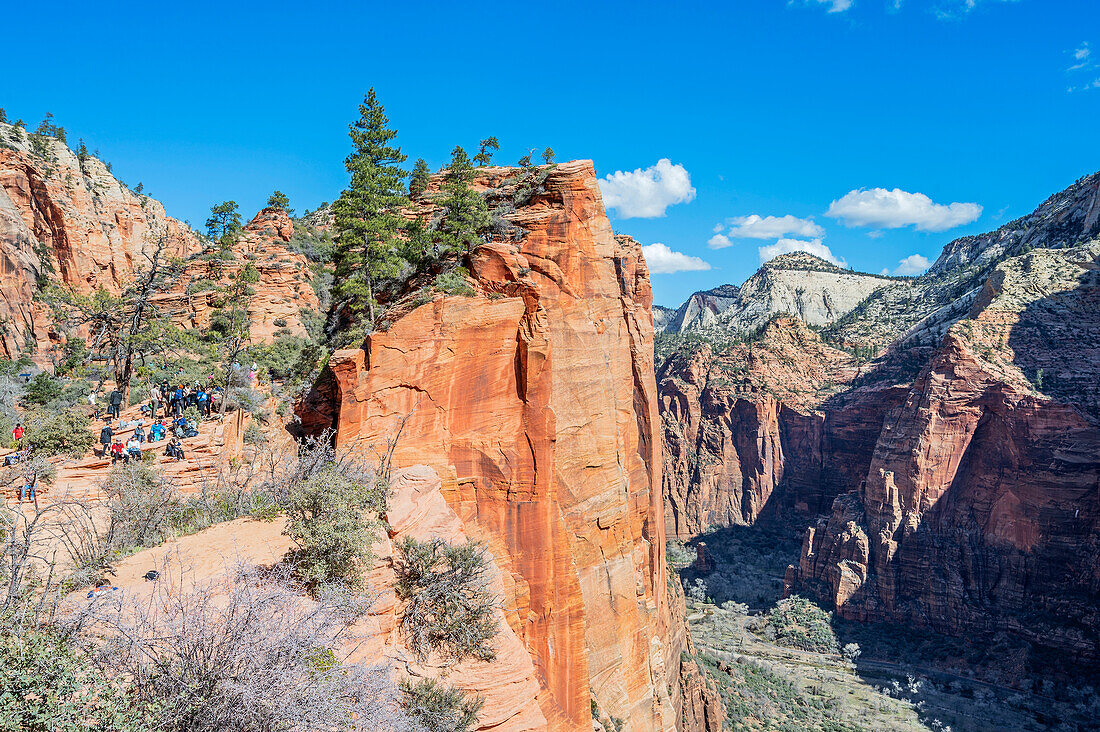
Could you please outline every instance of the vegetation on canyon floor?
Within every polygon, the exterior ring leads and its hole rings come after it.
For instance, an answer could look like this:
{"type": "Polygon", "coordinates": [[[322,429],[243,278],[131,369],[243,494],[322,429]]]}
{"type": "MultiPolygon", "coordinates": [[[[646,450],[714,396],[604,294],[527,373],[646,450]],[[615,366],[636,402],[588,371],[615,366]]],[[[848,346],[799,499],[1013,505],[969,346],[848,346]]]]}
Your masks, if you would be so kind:
{"type": "Polygon", "coordinates": [[[783,577],[787,564],[798,559],[800,541],[797,531],[775,525],[721,528],[702,537],[705,570],[700,570],[694,543],[670,542],[667,557],[686,589],[689,628],[699,651],[697,660],[717,684],[726,706],[728,730],[868,730],[953,730],[957,732],[991,732],[1009,729],[1072,732],[1088,729],[1100,709],[1098,699],[1090,683],[1056,685],[1048,680],[1008,679],[982,674],[996,666],[995,659],[1019,654],[1020,649],[1000,648],[988,639],[954,639],[914,629],[839,619],[807,598],[783,596],[783,577]]]}

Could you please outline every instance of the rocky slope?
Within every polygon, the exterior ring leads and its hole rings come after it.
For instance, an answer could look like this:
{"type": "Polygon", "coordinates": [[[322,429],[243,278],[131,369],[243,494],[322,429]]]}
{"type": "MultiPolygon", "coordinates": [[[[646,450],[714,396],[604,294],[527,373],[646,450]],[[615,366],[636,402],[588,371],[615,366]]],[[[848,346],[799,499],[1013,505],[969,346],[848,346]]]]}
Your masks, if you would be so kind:
{"type": "Polygon", "coordinates": [[[830,517],[808,531],[800,564],[789,572],[788,583],[826,596],[844,617],[916,622],[953,634],[990,630],[1007,631],[1039,646],[1057,649],[1063,661],[1100,661],[1100,534],[1100,389],[1100,285],[1094,263],[1100,260],[1100,241],[1062,250],[1039,249],[1000,263],[981,290],[967,319],[956,323],[910,389],[904,403],[891,412],[875,446],[870,468],[860,489],[837,498],[830,517]]]}
{"type": "Polygon", "coordinates": [[[738,286],[727,284],[713,289],[694,293],[662,323],[658,324],[655,316],[655,327],[660,332],[681,333],[696,330],[713,328],[717,325],[718,317],[737,302],[738,286]]]}
{"type": "Polygon", "coordinates": [[[0,323],[0,341],[5,356],[10,358],[19,353],[47,348],[59,335],[52,333],[48,315],[34,299],[40,283],[57,280],[84,293],[102,287],[115,293],[144,261],[143,253],[150,251],[161,237],[167,237],[167,253],[183,257],[201,249],[200,238],[185,225],[166,215],[159,201],[134,192],[114,178],[107,166],[92,156],[80,160],[65,144],[50,137],[37,138],[33,146],[31,134],[13,126],[0,123],[0,323]]]}
{"type": "Polygon", "coordinates": [[[271,342],[277,334],[306,335],[303,317],[310,313],[318,314],[322,307],[312,285],[313,275],[308,260],[301,254],[288,250],[287,245],[295,234],[294,224],[283,209],[264,208],[244,228],[228,259],[218,255],[215,245],[208,246],[203,254],[195,255],[185,260],[185,268],[168,292],[154,297],[156,306],[170,315],[177,324],[186,328],[207,328],[216,309],[217,294],[212,286],[226,281],[237,274],[246,264],[254,265],[259,275],[249,304],[250,332],[253,342],[271,342]]]}
{"type": "Polygon", "coordinates": [[[794,252],[775,257],[767,262],[739,287],[727,284],[711,290],[697,292],[681,305],[661,330],[668,333],[735,334],[750,333],[760,328],[773,316],[779,314],[794,315],[810,326],[823,326],[833,323],[848,313],[873,292],[899,280],[891,278],[844,269],[806,252],[794,252]]]}
{"type": "MultiPolygon", "coordinates": [[[[713,349],[682,349],[661,366],[659,385],[665,437],[668,531],[686,539],[715,528],[781,515],[787,524],[823,512],[806,536],[800,562],[788,572],[787,590],[815,594],[850,619],[912,623],[955,635],[997,631],[1092,665],[1100,659],[1100,575],[1090,569],[1100,564],[1100,294],[1097,258],[1100,253],[1100,173],[1045,201],[1035,212],[989,234],[952,241],[930,272],[915,280],[887,282],[836,322],[810,334],[798,320],[776,319],[755,338],[716,340],[713,349]]],[[[1042,652],[1026,656],[1019,664],[1040,664],[1042,652]]]]}
{"type": "Polygon", "coordinates": [[[5,357],[34,352],[41,361],[64,336],[54,331],[47,309],[35,296],[45,283],[62,283],[84,294],[102,288],[116,294],[129,283],[162,238],[166,241],[165,255],[185,260],[185,269],[170,292],[157,296],[155,303],[183,327],[206,328],[213,310],[213,285],[251,262],[260,274],[250,306],[253,339],[268,342],[279,332],[304,334],[302,310],[320,310],[308,260],[287,248],[295,227],[283,211],[265,208],[245,228],[229,259],[216,253],[214,246],[180,222],[166,215],[163,206],[151,197],[135,192],[117,180],[103,163],[90,155],[81,160],[63,143],[51,137],[37,137],[0,122],[0,343],[5,357]]]}
{"type": "MultiPolygon", "coordinates": [[[[680,663],[686,641],[682,621],[667,587],[661,477],[661,444],[653,366],[653,333],[649,279],[637,242],[612,235],[591,163],[581,161],[545,168],[542,182],[505,219],[523,234],[476,248],[468,260],[474,296],[437,296],[370,336],[363,348],[335,352],[315,389],[297,409],[305,432],[335,428],[337,443],[368,455],[396,439],[392,460],[396,466],[427,465],[442,478],[441,494],[468,536],[486,542],[502,575],[502,591],[508,628],[522,644],[531,665],[519,690],[538,685],[533,700],[518,691],[510,707],[517,716],[500,722],[497,729],[591,729],[593,708],[635,730],[714,729],[716,701],[692,664],[680,663]]],[[[481,171],[481,185],[495,187],[512,171],[490,168],[481,171]]]]}

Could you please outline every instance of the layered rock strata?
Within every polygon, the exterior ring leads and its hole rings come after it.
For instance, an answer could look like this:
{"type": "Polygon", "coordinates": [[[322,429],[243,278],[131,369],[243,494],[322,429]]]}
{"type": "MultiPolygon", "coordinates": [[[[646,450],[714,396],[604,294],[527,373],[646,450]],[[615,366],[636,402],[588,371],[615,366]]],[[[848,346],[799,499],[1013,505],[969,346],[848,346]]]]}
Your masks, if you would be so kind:
{"type": "MultiPolygon", "coordinates": [[[[474,249],[469,262],[475,296],[438,296],[370,336],[364,348],[334,352],[318,385],[298,410],[304,432],[335,429],[337,445],[365,454],[382,453],[391,444],[393,465],[428,464],[442,479],[442,494],[470,537],[486,542],[501,570],[506,621],[530,656],[539,688],[537,699],[547,730],[590,729],[592,706],[634,730],[671,730],[681,726],[685,710],[703,706],[705,689],[681,684],[682,625],[676,625],[667,594],[661,480],[661,437],[657,422],[650,287],[639,244],[611,234],[591,162],[572,162],[548,168],[540,189],[507,219],[525,233],[513,243],[492,243],[474,249]]],[[[482,174],[500,177],[498,168],[482,174]]]]}

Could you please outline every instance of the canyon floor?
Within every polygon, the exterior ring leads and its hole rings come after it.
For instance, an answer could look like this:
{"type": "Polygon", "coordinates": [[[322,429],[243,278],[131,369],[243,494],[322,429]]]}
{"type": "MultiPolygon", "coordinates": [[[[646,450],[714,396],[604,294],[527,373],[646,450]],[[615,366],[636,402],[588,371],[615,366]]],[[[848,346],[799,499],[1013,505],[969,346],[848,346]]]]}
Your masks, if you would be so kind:
{"type": "Polygon", "coordinates": [[[852,623],[829,615],[832,635],[838,648],[856,642],[861,652],[853,662],[840,653],[805,650],[772,640],[758,627],[765,616],[782,600],[784,570],[800,554],[800,533],[788,526],[760,525],[749,527],[731,527],[708,533],[695,543],[670,542],[668,559],[688,591],[687,620],[701,666],[718,687],[727,709],[726,730],[824,730],[854,732],[859,730],[984,732],[1095,729],[1098,702],[1090,687],[1063,689],[1056,696],[1046,687],[1027,694],[988,675],[989,656],[997,653],[982,643],[950,638],[891,625],[852,623]]]}

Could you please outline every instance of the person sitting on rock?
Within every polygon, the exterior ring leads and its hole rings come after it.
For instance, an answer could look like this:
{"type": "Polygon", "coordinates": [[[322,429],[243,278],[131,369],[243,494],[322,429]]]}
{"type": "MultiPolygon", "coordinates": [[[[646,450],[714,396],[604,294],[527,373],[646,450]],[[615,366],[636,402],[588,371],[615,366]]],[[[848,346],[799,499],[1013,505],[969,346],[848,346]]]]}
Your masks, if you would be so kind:
{"type": "Polygon", "coordinates": [[[24,448],[15,452],[11,453],[4,458],[4,463],[5,467],[14,465],[25,460],[29,454],[29,448],[24,448]]]}
{"type": "Polygon", "coordinates": [[[167,446],[164,454],[169,457],[173,458],[178,461],[184,459],[184,454],[181,443],[178,438],[173,438],[167,446]]]}
{"type": "Polygon", "coordinates": [[[113,441],[114,433],[109,422],[102,427],[100,434],[100,442],[102,446],[102,456],[106,457],[110,449],[112,441],[113,441]]]}
{"type": "Polygon", "coordinates": [[[146,439],[145,429],[140,422],[133,432],[133,438],[137,440],[140,443],[144,443],[146,439]]]}
{"type": "Polygon", "coordinates": [[[111,445],[110,448],[112,463],[116,463],[120,460],[125,460],[125,455],[122,443],[118,440],[114,440],[111,445]]]}
{"type": "Polygon", "coordinates": [[[156,422],[150,427],[149,438],[151,442],[158,442],[164,438],[166,429],[163,422],[156,422]]]}
{"type": "Polygon", "coordinates": [[[134,459],[140,462],[142,457],[141,444],[133,435],[126,445],[126,454],[125,458],[127,463],[134,459]]]}

